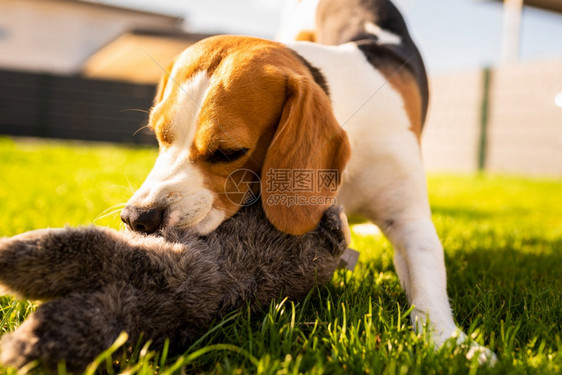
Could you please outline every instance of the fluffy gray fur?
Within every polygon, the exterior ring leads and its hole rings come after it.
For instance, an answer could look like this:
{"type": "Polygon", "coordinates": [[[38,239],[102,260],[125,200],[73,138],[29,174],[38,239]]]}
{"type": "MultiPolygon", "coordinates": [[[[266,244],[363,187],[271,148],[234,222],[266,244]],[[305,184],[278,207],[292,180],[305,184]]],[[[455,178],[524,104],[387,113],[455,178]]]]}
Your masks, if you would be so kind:
{"type": "Polygon", "coordinates": [[[100,353],[109,347],[123,330],[129,334],[129,345],[134,344],[142,336],[153,341],[152,348],[160,348],[168,337],[172,347],[180,350],[209,327],[210,322],[248,303],[254,312],[282,295],[297,300],[305,296],[312,287],[329,281],[346,246],[338,208],[329,208],[315,231],[296,237],[279,232],[265,218],[261,205],[243,208],[234,218],[225,221],[214,233],[202,238],[185,231],[167,230],[154,237],[93,226],[81,228],[43,229],[0,240],[0,284],[13,292],[31,299],[46,300],[15,332],[4,335],[0,341],[0,364],[19,367],[37,359],[45,368],[56,369],[58,361],[65,360],[70,371],[81,371],[100,353]]]}

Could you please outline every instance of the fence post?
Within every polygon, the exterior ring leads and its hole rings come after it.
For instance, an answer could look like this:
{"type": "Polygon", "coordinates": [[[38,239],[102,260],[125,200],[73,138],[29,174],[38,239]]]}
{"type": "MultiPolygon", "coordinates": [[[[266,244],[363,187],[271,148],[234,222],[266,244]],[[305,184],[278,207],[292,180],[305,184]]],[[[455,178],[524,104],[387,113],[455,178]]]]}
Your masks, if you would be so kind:
{"type": "Polygon", "coordinates": [[[486,166],[487,151],[488,133],[489,114],[490,108],[490,87],[492,75],[490,67],[484,67],[482,77],[483,81],[482,88],[482,98],[480,110],[480,128],[479,141],[477,146],[478,148],[478,170],[481,171],[485,170],[486,166]]]}
{"type": "Polygon", "coordinates": [[[51,131],[50,126],[50,112],[53,78],[51,75],[44,73],[38,75],[37,99],[36,116],[34,129],[36,133],[35,136],[48,137],[51,131]]]}

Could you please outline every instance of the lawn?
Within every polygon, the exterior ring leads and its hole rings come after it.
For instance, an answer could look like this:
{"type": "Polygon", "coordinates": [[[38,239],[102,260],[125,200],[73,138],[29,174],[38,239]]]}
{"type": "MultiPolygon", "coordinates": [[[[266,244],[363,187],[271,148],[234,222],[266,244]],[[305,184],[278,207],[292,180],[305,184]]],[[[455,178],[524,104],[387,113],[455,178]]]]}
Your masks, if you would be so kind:
{"type": "MultiPolygon", "coordinates": [[[[463,357],[467,349],[452,346],[437,350],[410,330],[406,299],[393,269],[391,246],[380,234],[366,234],[355,225],[352,246],[362,252],[356,271],[339,271],[328,286],[312,291],[305,301],[297,303],[281,300],[271,304],[267,312],[251,315],[241,310],[218,323],[180,357],[172,358],[141,346],[131,355],[109,366],[101,359],[99,367],[111,372],[126,371],[130,374],[173,373],[330,373],[440,373],[529,373],[542,374],[562,372],[562,358],[559,354],[562,344],[562,181],[493,176],[434,175],[429,177],[429,188],[436,226],[446,250],[449,294],[458,324],[476,340],[494,350],[500,359],[494,368],[481,367],[463,357]]],[[[36,228],[93,223],[120,228],[119,208],[142,182],[156,157],[156,150],[75,143],[18,141],[0,137],[0,236],[8,236],[36,228]]],[[[0,335],[15,328],[36,305],[32,302],[0,297],[0,335]]],[[[0,374],[12,374],[13,370],[0,369],[0,374]]]]}

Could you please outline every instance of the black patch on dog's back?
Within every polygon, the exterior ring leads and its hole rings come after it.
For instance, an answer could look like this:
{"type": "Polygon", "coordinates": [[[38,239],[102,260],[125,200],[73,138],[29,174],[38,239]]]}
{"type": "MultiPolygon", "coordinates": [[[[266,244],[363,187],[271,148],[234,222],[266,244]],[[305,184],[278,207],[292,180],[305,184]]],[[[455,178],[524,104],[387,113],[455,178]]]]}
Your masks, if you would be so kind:
{"type": "Polygon", "coordinates": [[[354,42],[364,55],[369,63],[378,69],[383,68],[387,71],[393,71],[399,74],[403,69],[412,74],[419,88],[422,103],[422,126],[425,119],[428,105],[429,95],[427,76],[422,58],[408,31],[407,26],[400,12],[390,0],[321,0],[318,5],[316,21],[317,33],[316,38],[318,43],[330,45],[337,45],[350,42],[354,42]],[[380,42],[377,36],[367,31],[364,23],[372,23],[384,30],[399,36],[401,40],[401,44],[385,44],[380,42]]]}

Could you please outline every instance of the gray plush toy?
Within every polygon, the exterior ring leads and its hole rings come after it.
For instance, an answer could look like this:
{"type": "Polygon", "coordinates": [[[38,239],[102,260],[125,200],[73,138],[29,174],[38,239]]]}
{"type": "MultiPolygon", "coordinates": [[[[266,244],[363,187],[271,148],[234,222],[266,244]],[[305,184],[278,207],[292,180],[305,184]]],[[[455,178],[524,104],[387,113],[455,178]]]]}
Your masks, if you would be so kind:
{"type": "Polygon", "coordinates": [[[315,230],[298,237],[278,232],[268,221],[259,203],[245,208],[206,237],[199,237],[189,232],[169,230],[150,236],[98,227],[51,229],[39,230],[0,240],[0,285],[10,291],[31,299],[46,300],[15,332],[4,335],[0,341],[0,364],[19,367],[37,359],[45,368],[56,369],[58,361],[65,360],[69,371],[80,371],[100,353],[109,347],[123,330],[129,334],[129,344],[134,344],[142,336],[153,341],[152,348],[160,348],[168,337],[172,347],[180,350],[208,328],[211,321],[247,304],[255,311],[282,296],[297,300],[305,296],[313,286],[329,281],[347,245],[339,208],[330,207],[315,230]]]}

